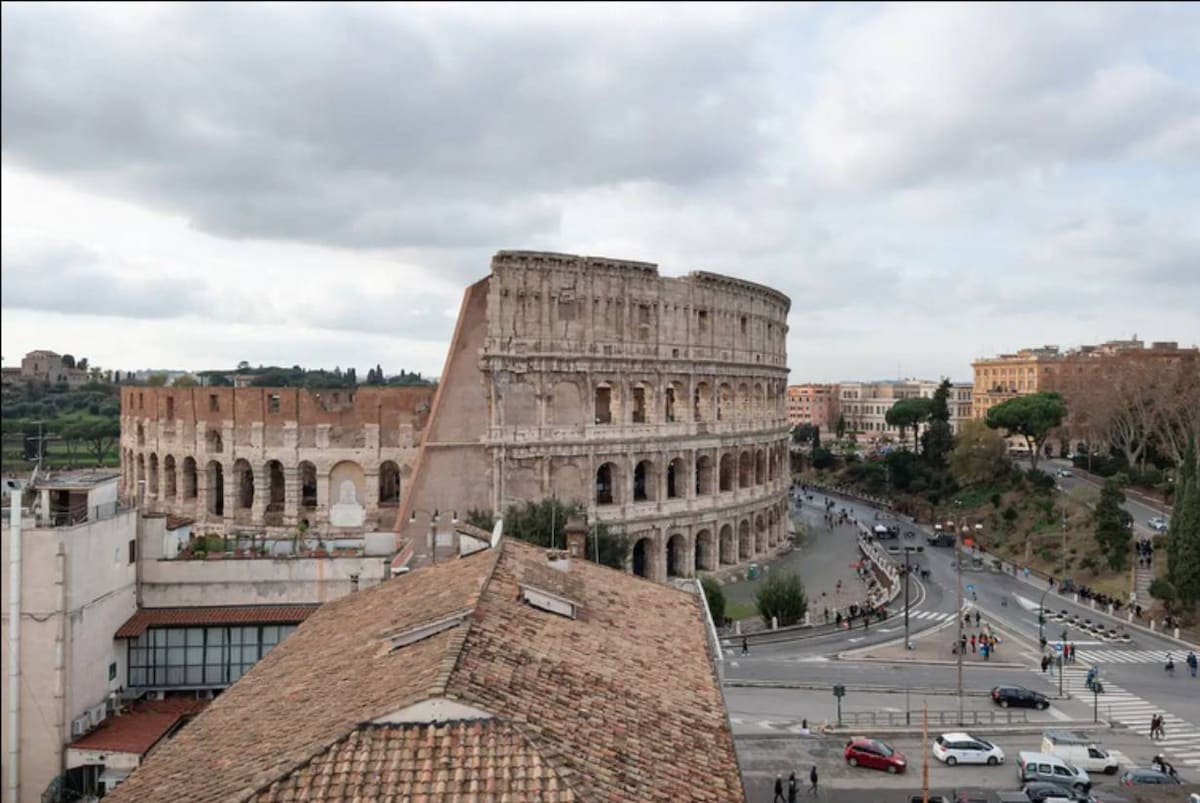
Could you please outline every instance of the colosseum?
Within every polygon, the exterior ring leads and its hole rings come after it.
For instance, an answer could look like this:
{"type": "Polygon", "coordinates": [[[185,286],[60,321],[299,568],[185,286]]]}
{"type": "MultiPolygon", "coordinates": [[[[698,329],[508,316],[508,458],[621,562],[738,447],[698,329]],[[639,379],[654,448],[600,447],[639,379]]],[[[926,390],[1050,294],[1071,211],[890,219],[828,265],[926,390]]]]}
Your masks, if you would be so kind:
{"type": "Polygon", "coordinates": [[[199,534],[258,530],[275,537],[290,535],[302,521],[323,535],[353,534],[393,529],[401,496],[409,477],[433,396],[431,387],[366,387],[312,391],[293,388],[165,387],[125,387],[121,397],[121,440],[123,495],[135,499],[144,481],[143,509],[191,518],[199,534]]]}
{"type": "Polygon", "coordinates": [[[549,253],[504,251],[493,257],[490,275],[467,288],[438,387],[311,391],[288,388],[124,388],[122,395],[122,462],[125,494],[133,497],[144,480],[146,509],[194,518],[199,533],[259,529],[279,538],[305,521],[318,532],[334,534],[393,529],[417,544],[417,560],[428,559],[431,511],[504,510],[508,505],[548,497],[584,505],[590,521],[605,523],[631,536],[630,571],[659,580],[756,560],[774,550],[787,536],[786,323],[790,300],[774,289],[705,271],[663,278],[654,264],[549,253]]]}
{"type": "Polygon", "coordinates": [[[607,523],[632,537],[631,571],[658,580],[758,559],[784,541],[788,525],[787,489],[786,348],[788,297],[768,287],[702,271],[677,278],[661,277],[654,264],[549,253],[505,251],[493,257],[491,275],[468,287],[397,526],[419,544],[432,510],[477,508],[501,511],[514,502],[552,496],[585,505],[590,520],[607,523]]]}

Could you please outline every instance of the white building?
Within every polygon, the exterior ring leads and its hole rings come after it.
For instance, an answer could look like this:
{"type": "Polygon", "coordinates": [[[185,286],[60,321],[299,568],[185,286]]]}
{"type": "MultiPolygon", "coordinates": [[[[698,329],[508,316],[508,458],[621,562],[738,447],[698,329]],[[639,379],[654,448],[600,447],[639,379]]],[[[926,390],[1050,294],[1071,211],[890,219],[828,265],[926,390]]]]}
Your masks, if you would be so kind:
{"type": "MultiPolygon", "coordinates": [[[[932,398],[942,381],[906,379],[897,381],[855,382],[843,382],[838,385],[840,410],[848,429],[871,443],[886,440],[901,441],[899,429],[887,424],[886,415],[893,405],[902,399],[917,398],[932,398]]],[[[949,401],[952,431],[957,435],[962,424],[972,416],[972,383],[953,383],[949,401]]],[[[911,445],[914,433],[906,431],[904,440],[911,445]]]]}

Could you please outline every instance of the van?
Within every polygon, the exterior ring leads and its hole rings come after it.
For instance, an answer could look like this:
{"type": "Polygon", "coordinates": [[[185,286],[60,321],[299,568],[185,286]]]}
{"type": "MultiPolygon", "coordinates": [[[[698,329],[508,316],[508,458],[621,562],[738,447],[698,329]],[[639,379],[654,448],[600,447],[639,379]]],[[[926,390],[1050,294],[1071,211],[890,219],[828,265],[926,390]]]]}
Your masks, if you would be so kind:
{"type": "Polygon", "coordinates": [[[1118,771],[1119,763],[1111,754],[1084,734],[1076,732],[1051,730],[1044,733],[1041,749],[1043,753],[1054,755],[1090,772],[1101,772],[1112,775],[1118,771]]]}
{"type": "Polygon", "coordinates": [[[1091,782],[1086,771],[1055,755],[1044,753],[1021,751],[1016,762],[1018,778],[1021,783],[1032,781],[1047,781],[1070,786],[1080,792],[1088,792],[1091,787],[1091,782]]]}

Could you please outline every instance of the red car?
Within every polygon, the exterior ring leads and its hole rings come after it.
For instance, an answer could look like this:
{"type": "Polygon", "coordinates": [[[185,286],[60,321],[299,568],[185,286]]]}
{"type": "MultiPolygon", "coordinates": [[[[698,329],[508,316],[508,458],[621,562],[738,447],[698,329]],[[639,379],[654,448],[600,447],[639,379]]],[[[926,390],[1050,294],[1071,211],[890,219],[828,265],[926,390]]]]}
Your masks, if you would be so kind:
{"type": "Polygon", "coordinates": [[[858,737],[849,741],[846,746],[844,756],[847,763],[851,766],[862,766],[876,769],[885,770],[890,773],[905,772],[907,763],[906,757],[881,740],[858,737]]]}

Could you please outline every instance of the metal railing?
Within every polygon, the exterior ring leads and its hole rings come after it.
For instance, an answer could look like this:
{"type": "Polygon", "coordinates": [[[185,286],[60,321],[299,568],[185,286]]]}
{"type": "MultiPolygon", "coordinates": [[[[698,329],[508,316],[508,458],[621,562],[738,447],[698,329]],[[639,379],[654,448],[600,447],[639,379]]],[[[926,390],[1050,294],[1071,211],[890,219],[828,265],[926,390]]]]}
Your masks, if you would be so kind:
{"type": "MultiPolygon", "coordinates": [[[[971,711],[963,712],[961,722],[957,710],[928,711],[928,719],[930,726],[969,725],[1028,724],[1028,712],[1009,709],[1001,710],[971,711]]],[[[855,726],[867,724],[874,726],[904,726],[911,723],[911,714],[921,712],[885,711],[866,711],[858,712],[848,711],[842,713],[843,724],[855,726]]]]}

